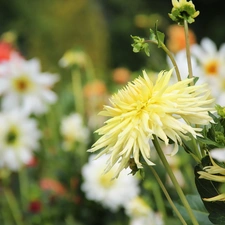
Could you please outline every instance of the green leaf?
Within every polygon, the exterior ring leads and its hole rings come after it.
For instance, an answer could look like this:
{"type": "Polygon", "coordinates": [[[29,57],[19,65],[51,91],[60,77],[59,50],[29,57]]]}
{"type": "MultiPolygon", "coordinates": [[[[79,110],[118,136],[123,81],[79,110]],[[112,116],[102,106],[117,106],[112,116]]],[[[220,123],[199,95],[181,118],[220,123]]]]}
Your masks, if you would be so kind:
{"type": "Polygon", "coordinates": [[[149,40],[151,40],[151,41],[156,43],[157,45],[158,43],[158,41],[154,30],[150,29],[150,33],[149,40]]]}
{"type": "Polygon", "coordinates": [[[156,45],[157,43],[159,48],[163,46],[161,45],[164,45],[164,41],[165,37],[164,33],[161,32],[157,30],[157,22],[155,25],[155,30],[150,29],[150,34],[149,38],[151,41],[156,43],[156,45]]]}
{"type": "MultiPolygon", "coordinates": [[[[196,218],[199,223],[200,224],[209,225],[213,225],[212,221],[211,223],[208,217],[209,213],[206,210],[199,196],[197,195],[187,195],[186,197],[188,202],[190,205],[196,218]]],[[[181,205],[177,203],[175,203],[176,206],[186,222],[189,224],[192,224],[189,216],[186,210],[183,205],[181,205]]]]}
{"type": "Polygon", "coordinates": [[[155,32],[156,38],[158,42],[158,46],[159,48],[163,46],[161,45],[164,45],[164,40],[165,36],[164,33],[163,33],[159,31],[158,32],[157,26],[157,22],[155,25],[155,32]]]}
{"type": "Polygon", "coordinates": [[[225,214],[224,216],[225,212],[223,211],[216,212],[218,211],[214,212],[213,214],[210,214],[209,219],[214,223],[212,224],[221,225],[225,225],[225,214]]]}
{"type": "Polygon", "coordinates": [[[220,145],[214,141],[204,137],[205,138],[200,137],[196,138],[199,139],[197,140],[204,144],[214,146],[213,148],[218,147],[219,148],[222,146],[220,145]]]}
{"type": "Polygon", "coordinates": [[[131,35],[132,40],[133,38],[134,43],[130,45],[133,47],[133,52],[137,53],[141,51],[141,49],[142,51],[143,49],[147,56],[150,56],[149,44],[147,43],[146,42],[144,38],[140,38],[139,36],[133,36],[131,35]]]}

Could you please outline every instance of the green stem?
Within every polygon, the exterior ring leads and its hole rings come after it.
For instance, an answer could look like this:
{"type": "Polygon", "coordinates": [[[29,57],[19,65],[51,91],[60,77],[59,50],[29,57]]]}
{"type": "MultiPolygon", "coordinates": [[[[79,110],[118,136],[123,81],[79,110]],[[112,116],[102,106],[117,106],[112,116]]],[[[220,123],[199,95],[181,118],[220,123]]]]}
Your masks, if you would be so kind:
{"type": "Polygon", "coordinates": [[[193,78],[193,73],[192,69],[191,56],[190,49],[189,34],[188,23],[185,19],[184,22],[184,30],[185,34],[186,50],[187,64],[188,66],[189,78],[193,78]]]}
{"type": "Polygon", "coordinates": [[[72,82],[74,97],[75,103],[75,107],[76,111],[82,115],[84,115],[85,110],[83,96],[83,91],[82,86],[81,75],[79,69],[74,69],[72,72],[72,82]]]}
{"type": "Polygon", "coordinates": [[[27,203],[28,185],[28,182],[27,177],[25,172],[26,172],[25,170],[21,169],[19,172],[18,177],[19,175],[19,182],[20,190],[21,200],[22,208],[24,211],[27,203]]]}
{"type": "Polygon", "coordinates": [[[199,150],[198,146],[196,142],[196,139],[192,136],[191,140],[193,145],[193,149],[195,150],[196,155],[198,158],[198,162],[201,162],[202,156],[201,152],[199,150]]]}
{"type": "Polygon", "coordinates": [[[170,167],[169,163],[168,163],[164,154],[159,144],[156,136],[154,134],[154,138],[153,143],[158,154],[168,174],[169,175],[172,182],[175,188],[177,193],[179,196],[182,203],[190,217],[191,221],[192,221],[193,225],[199,225],[198,221],[197,221],[193,212],[182,190],[170,167]]]}
{"type": "Polygon", "coordinates": [[[60,151],[60,147],[59,146],[58,141],[60,137],[59,138],[58,128],[58,124],[54,121],[59,118],[60,118],[59,113],[58,115],[59,109],[58,111],[56,107],[59,105],[56,106],[55,104],[54,108],[52,107],[49,111],[49,113],[45,116],[46,122],[46,126],[48,130],[49,128],[50,135],[49,142],[49,146],[54,152],[58,152],[60,151]]]}
{"type": "Polygon", "coordinates": [[[3,188],[3,190],[5,197],[7,201],[13,217],[15,221],[16,225],[24,225],[23,221],[22,223],[22,219],[21,210],[20,212],[19,207],[15,198],[12,192],[10,192],[12,191],[6,188],[3,188]]]}
{"type": "MultiPolygon", "coordinates": [[[[176,74],[178,82],[179,81],[181,81],[181,78],[179,70],[175,59],[173,55],[169,50],[164,43],[161,42],[160,45],[161,48],[163,49],[170,59],[175,69],[176,74]]],[[[147,43],[153,43],[157,45],[158,45],[158,42],[153,41],[149,40],[144,41],[147,43]]]]}
{"type": "MultiPolygon", "coordinates": [[[[163,200],[159,187],[158,189],[158,185],[156,183],[152,185],[152,188],[153,194],[155,198],[156,205],[158,209],[162,214],[164,219],[166,220],[167,216],[165,205],[163,201],[163,200]]],[[[151,166],[150,169],[153,169],[154,170],[151,166]]],[[[155,171],[153,172],[152,170],[153,174],[155,171]]]]}
{"type": "Polygon", "coordinates": [[[150,168],[157,181],[161,188],[168,201],[176,214],[182,223],[183,225],[187,225],[187,224],[182,216],[176,207],[171,198],[165,187],[160,178],[153,167],[152,166],[148,167],[150,168]]]}
{"type": "Polygon", "coordinates": [[[175,69],[176,74],[178,82],[179,81],[181,81],[181,78],[179,70],[177,65],[176,60],[175,60],[173,55],[166,46],[162,43],[161,42],[161,46],[163,50],[164,50],[170,59],[175,69]]]}
{"type": "Polygon", "coordinates": [[[94,80],[95,78],[96,80],[94,68],[91,58],[88,56],[87,57],[87,66],[85,67],[86,75],[87,82],[90,82],[94,80]]]}

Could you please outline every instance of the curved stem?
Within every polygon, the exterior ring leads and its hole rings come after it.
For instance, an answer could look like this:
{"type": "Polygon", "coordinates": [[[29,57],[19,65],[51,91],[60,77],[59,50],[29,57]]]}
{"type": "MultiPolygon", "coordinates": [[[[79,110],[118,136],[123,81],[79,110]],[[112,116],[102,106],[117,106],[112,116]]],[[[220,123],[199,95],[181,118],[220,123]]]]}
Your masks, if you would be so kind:
{"type": "Polygon", "coordinates": [[[170,59],[175,69],[176,74],[178,82],[179,81],[181,81],[181,78],[179,70],[176,62],[173,55],[166,46],[162,43],[161,42],[161,46],[166,53],[170,59]]]}
{"type": "Polygon", "coordinates": [[[170,167],[169,163],[168,163],[164,154],[158,142],[158,140],[156,136],[154,135],[153,143],[158,154],[168,174],[169,175],[172,182],[175,188],[177,193],[179,196],[182,203],[190,217],[191,221],[192,221],[193,225],[199,225],[198,221],[197,221],[193,212],[182,190],[179,184],[170,167]]]}
{"type": "MultiPolygon", "coordinates": [[[[175,59],[174,58],[173,54],[171,53],[164,43],[160,42],[160,47],[163,49],[170,59],[175,69],[176,74],[178,82],[179,81],[181,81],[181,78],[179,70],[175,59]]],[[[148,43],[153,43],[158,45],[158,42],[153,41],[149,40],[144,41],[148,43]]]]}
{"type": "MultiPolygon", "coordinates": [[[[184,22],[184,30],[185,34],[186,50],[187,62],[188,66],[189,78],[193,78],[193,73],[192,69],[191,56],[190,49],[189,34],[188,23],[185,19],[184,22]]],[[[193,86],[193,83],[192,84],[193,86]]]]}
{"type": "Polygon", "coordinates": [[[182,216],[176,207],[171,198],[165,187],[160,178],[153,167],[152,166],[148,167],[150,168],[157,181],[165,195],[168,201],[176,214],[182,223],[183,225],[187,225],[187,224],[182,216]]]}

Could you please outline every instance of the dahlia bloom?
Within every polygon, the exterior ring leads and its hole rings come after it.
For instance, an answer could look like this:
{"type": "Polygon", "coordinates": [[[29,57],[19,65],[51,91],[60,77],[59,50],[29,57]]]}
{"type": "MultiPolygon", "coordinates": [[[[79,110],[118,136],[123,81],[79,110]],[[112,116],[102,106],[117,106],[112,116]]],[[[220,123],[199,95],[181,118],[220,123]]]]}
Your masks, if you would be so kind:
{"type": "Polygon", "coordinates": [[[51,90],[52,86],[57,82],[59,78],[58,75],[48,73],[44,73],[40,72],[40,64],[39,60],[35,59],[27,60],[21,58],[20,60],[10,60],[0,65],[0,70],[6,74],[1,74],[0,81],[0,94],[2,97],[2,106],[3,110],[10,110],[18,107],[22,110],[28,114],[33,114],[39,115],[46,112],[49,104],[52,104],[56,102],[57,98],[56,94],[51,90]],[[2,67],[5,69],[2,71],[2,67]]]}
{"type": "MultiPolygon", "coordinates": [[[[89,159],[88,163],[84,165],[81,172],[84,180],[81,187],[85,194],[87,199],[92,200],[98,202],[113,212],[118,210],[121,207],[123,207],[130,201],[138,195],[140,190],[138,184],[138,179],[134,176],[126,176],[132,171],[129,169],[124,169],[121,173],[119,179],[112,179],[112,174],[110,173],[105,174],[104,171],[105,164],[108,156],[104,155],[104,156],[96,160],[94,160],[95,155],[91,155],[89,159]]],[[[112,169],[111,173],[114,173],[119,165],[117,163],[112,169]]]]}
{"type": "Polygon", "coordinates": [[[155,165],[150,160],[151,149],[148,141],[154,139],[154,135],[161,139],[167,146],[170,139],[176,144],[172,153],[175,154],[178,150],[178,144],[182,144],[182,138],[187,139],[189,134],[195,137],[199,135],[200,128],[191,127],[191,124],[206,125],[212,120],[208,113],[212,108],[208,106],[214,101],[209,98],[210,93],[206,84],[191,86],[193,79],[186,79],[171,85],[169,84],[173,70],[167,71],[161,71],[154,85],[144,70],[142,76],[127,84],[127,86],[111,97],[110,101],[112,105],[104,107],[104,110],[99,114],[111,118],[106,121],[104,126],[96,131],[99,135],[102,135],[89,151],[94,152],[103,148],[103,151],[99,153],[98,157],[104,154],[110,154],[110,158],[107,163],[106,172],[110,170],[118,160],[120,165],[115,175],[117,177],[122,169],[127,167],[130,158],[133,157],[138,168],[143,168],[139,158],[142,156],[148,165],[155,165]]]}
{"type": "Polygon", "coordinates": [[[37,149],[39,145],[40,133],[37,127],[37,124],[35,120],[27,117],[24,113],[14,110],[13,112],[1,113],[0,116],[0,128],[1,126],[0,133],[0,167],[8,168],[13,171],[17,171],[24,165],[30,162],[33,156],[33,151],[37,149]]]}

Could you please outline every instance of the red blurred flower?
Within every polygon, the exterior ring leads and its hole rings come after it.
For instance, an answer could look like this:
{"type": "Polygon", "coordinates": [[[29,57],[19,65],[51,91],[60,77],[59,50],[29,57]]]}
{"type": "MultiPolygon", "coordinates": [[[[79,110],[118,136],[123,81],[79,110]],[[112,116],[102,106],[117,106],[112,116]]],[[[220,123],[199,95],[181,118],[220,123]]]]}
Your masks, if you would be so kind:
{"type": "Polygon", "coordinates": [[[28,167],[36,167],[38,163],[38,161],[36,157],[32,157],[30,161],[25,165],[28,167]]]}
{"type": "Polygon", "coordinates": [[[19,58],[23,58],[22,57],[18,51],[16,51],[16,49],[9,43],[4,41],[0,41],[0,62],[7,61],[9,61],[11,59],[12,55],[13,55],[19,58]]]}
{"type": "Polygon", "coordinates": [[[28,208],[30,212],[35,213],[39,213],[41,211],[42,205],[40,201],[38,200],[35,200],[31,201],[28,208]]]}
{"type": "Polygon", "coordinates": [[[11,52],[13,51],[12,46],[8,43],[4,42],[0,42],[0,62],[3,61],[7,60],[6,61],[10,59],[11,52]]]}

